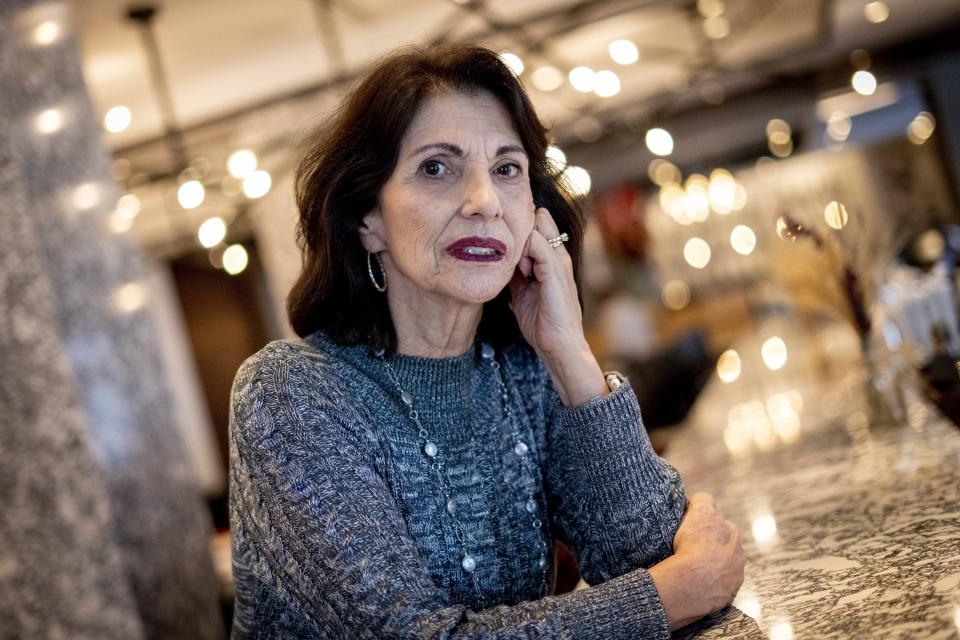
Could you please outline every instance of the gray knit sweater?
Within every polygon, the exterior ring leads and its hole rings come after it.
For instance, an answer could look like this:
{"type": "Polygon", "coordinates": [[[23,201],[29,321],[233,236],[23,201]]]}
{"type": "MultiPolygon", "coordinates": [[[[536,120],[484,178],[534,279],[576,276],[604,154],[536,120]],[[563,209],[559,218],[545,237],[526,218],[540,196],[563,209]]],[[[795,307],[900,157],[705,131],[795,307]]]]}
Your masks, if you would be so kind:
{"type": "Polygon", "coordinates": [[[403,389],[413,394],[421,421],[443,453],[449,485],[457,498],[457,516],[477,566],[472,576],[461,567],[462,547],[436,475],[428,468],[417,430],[402,403],[384,364],[361,346],[342,346],[318,332],[303,340],[273,342],[243,363],[234,382],[230,434],[230,495],[236,601],[232,638],[595,638],[607,640],[669,637],[666,616],[646,568],[668,556],[686,501],[677,471],[653,453],[630,385],[574,408],[562,407],[543,366],[529,347],[516,345],[496,353],[520,433],[528,440],[538,477],[523,474],[505,419],[495,372],[475,348],[458,357],[435,359],[397,355],[388,359],[403,389]],[[568,542],[591,589],[540,598],[542,578],[536,541],[541,538],[551,547],[555,537],[568,542]],[[532,491],[544,526],[535,529],[525,507],[532,491]]]}

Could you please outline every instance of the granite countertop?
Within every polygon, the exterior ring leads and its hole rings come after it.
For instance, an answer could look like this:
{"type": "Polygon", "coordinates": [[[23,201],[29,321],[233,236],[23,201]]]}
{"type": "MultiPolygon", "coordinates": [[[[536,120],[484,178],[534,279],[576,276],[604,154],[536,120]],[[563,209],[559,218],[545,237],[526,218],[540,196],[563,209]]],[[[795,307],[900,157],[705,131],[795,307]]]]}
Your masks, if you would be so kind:
{"type": "Polygon", "coordinates": [[[871,638],[960,639],[960,430],[928,403],[910,366],[896,355],[882,357],[874,368],[863,367],[859,351],[843,327],[818,332],[815,337],[791,334],[786,327],[765,327],[735,347],[742,359],[740,377],[727,384],[714,375],[684,426],[670,442],[665,456],[683,473],[689,494],[706,490],[715,496],[721,513],[740,527],[748,557],[745,582],[733,606],[675,634],[683,638],[770,638],[774,640],[871,638]],[[788,354],[786,365],[772,372],[761,360],[760,351],[767,334],[783,336],[788,354]]]}

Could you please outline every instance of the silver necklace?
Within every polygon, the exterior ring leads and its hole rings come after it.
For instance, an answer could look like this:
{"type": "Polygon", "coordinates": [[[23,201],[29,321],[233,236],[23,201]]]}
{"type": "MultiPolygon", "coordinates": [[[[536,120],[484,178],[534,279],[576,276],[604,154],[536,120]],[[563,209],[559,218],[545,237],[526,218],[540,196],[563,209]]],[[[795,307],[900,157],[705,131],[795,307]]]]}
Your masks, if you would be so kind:
{"type": "MultiPolygon", "coordinates": [[[[420,420],[413,395],[402,388],[398,378],[384,355],[384,351],[380,350],[375,354],[384,364],[387,372],[399,395],[401,401],[408,411],[408,415],[417,427],[421,450],[427,466],[435,475],[444,497],[446,510],[451,519],[461,552],[460,566],[470,577],[480,605],[486,605],[476,577],[477,562],[470,551],[471,544],[458,517],[458,504],[447,475],[444,453],[420,420]]],[[[525,486],[536,487],[534,454],[530,444],[521,435],[510,405],[508,392],[494,348],[486,343],[481,343],[481,354],[483,361],[489,363],[494,372],[499,387],[503,413],[514,443],[512,453],[519,458],[525,486]]],[[[543,523],[540,517],[540,508],[534,490],[530,490],[524,503],[524,509],[536,534],[538,556],[537,565],[541,572],[540,597],[545,597],[548,568],[547,547],[541,531],[543,523]]],[[[499,433],[499,423],[494,422],[490,431],[496,437],[499,433]]]]}

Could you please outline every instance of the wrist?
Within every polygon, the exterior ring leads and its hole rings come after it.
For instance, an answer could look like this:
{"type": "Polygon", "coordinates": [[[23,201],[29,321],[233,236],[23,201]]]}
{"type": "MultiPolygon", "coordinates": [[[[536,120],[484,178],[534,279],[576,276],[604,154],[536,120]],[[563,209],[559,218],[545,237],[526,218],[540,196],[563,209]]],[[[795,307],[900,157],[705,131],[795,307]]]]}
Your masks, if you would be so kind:
{"type": "Polygon", "coordinates": [[[564,351],[561,357],[543,357],[544,363],[562,403],[568,407],[578,406],[595,397],[606,395],[610,390],[598,362],[585,341],[579,347],[564,351]]]}
{"type": "Polygon", "coordinates": [[[694,590],[698,580],[696,569],[684,560],[681,556],[673,555],[650,568],[649,572],[656,588],[667,617],[669,629],[674,631],[695,621],[710,612],[700,610],[699,604],[700,600],[694,590]]]}

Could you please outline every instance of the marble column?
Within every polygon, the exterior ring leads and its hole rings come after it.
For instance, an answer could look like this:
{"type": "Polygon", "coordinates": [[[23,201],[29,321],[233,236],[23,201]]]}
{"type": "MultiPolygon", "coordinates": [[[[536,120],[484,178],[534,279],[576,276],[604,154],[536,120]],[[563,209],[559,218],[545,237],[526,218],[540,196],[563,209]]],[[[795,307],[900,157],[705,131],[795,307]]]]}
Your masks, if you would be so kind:
{"type": "Polygon", "coordinates": [[[210,523],[173,422],[169,392],[164,386],[156,336],[144,306],[147,293],[138,252],[128,237],[111,233],[106,223],[117,198],[100,132],[80,71],[80,58],[66,2],[0,0],[0,416],[0,638],[216,638],[223,637],[209,547],[210,523]]]}

